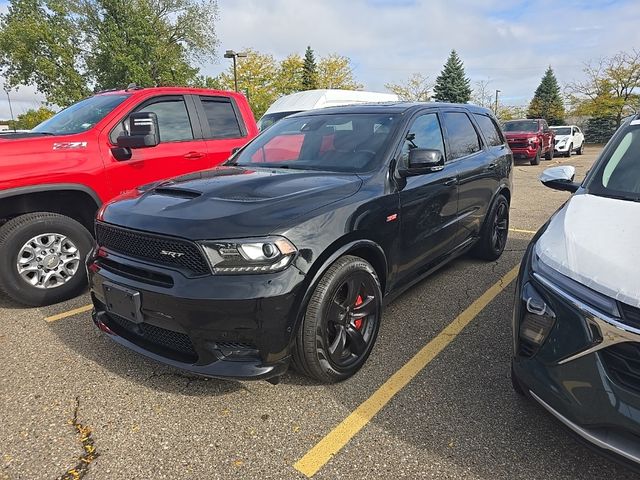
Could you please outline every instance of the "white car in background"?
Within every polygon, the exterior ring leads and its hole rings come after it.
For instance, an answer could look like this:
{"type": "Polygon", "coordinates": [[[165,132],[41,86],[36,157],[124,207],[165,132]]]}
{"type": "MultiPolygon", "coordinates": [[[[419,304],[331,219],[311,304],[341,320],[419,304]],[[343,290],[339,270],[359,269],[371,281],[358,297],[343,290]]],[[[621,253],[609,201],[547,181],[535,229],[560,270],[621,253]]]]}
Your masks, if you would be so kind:
{"type": "Polygon", "coordinates": [[[261,118],[257,122],[259,130],[262,131],[271,126],[279,120],[289,115],[303,111],[329,107],[363,103],[390,102],[395,102],[399,101],[399,97],[395,94],[350,90],[328,89],[314,89],[295,93],[281,97],[272,104],[261,118]]]}
{"type": "Polygon", "coordinates": [[[572,125],[568,126],[552,126],[551,128],[555,134],[555,153],[570,157],[574,150],[578,155],[582,155],[584,148],[584,134],[578,126],[572,125]]]}

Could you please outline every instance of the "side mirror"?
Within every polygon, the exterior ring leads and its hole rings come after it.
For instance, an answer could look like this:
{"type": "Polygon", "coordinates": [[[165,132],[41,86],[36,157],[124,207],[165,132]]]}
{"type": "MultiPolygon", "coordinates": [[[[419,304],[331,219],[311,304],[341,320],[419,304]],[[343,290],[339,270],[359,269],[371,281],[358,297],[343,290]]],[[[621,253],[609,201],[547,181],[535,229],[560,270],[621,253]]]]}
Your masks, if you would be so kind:
{"type": "Polygon", "coordinates": [[[444,168],[444,156],[440,150],[426,149],[417,148],[409,151],[407,166],[400,166],[398,172],[401,177],[415,176],[441,170],[444,168]]]}
{"type": "Polygon", "coordinates": [[[574,182],[575,174],[575,167],[571,166],[556,166],[544,170],[540,176],[540,180],[545,186],[556,190],[567,191],[573,193],[577,191],[580,186],[580,184],[574,182]]]}
{"type": "Polygon", "coordinates": [[[160,142],[159,128],[156,114],[152,112],[134,112],[129,115],[129,135],[122,135],[117,138],[117,143],[118,147],[134,149],[139,148],[144,148],[157,146],[160,142]]]}

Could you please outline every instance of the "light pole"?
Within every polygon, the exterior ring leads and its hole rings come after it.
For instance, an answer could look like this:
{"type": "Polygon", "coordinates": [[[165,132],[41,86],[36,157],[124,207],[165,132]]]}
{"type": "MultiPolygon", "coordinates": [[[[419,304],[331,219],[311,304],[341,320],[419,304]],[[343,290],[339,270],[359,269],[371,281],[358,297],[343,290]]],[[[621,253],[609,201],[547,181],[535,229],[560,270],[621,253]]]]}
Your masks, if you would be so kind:
{"type": "Polygon", "coordinates": [[[494,112],[497,117],[498,111],[498,96],[501,91],[496,89],[495,94],[495,110],[494,112]]]}
{"type": "Polygon", "coordinates": [[[12,123],[14,132],[16,131],[15,126],[15,121],[13,112],[12,107],[9,91],[9,89],[5,89],[5,91],[7,95],[10,112],[11,118],[12,123]]]}
{"type": "Polygon", "coordinates": [[[226,50],[225,55],[224,53],[224,58],[232,58],[233,60],[234,81],[235,91],[238,92],[237,69],[237,58],[242,58],[247,57],[247,52],[236,52],[232,50],[226,50]]]}

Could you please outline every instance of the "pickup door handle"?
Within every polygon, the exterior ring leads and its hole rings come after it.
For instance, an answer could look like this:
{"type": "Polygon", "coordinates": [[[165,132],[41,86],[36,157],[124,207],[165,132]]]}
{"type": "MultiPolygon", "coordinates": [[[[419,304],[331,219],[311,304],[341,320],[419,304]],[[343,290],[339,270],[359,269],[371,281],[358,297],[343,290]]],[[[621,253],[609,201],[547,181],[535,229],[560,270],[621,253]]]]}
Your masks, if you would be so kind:
{"type": "Polygon", "coordinates": [[[447,186],[451,186],[456,184],[457,183],[457,179],[455,177],[444,182],[443,185],[447,186]]]}
{"type": "Polygon", "coordinates": [[[190,152],[186,154],[185,153],[184,158],[187,159],[192,160],[199,159],[203,158],[205,155],[205,153],[199,152],[190,152]]]}

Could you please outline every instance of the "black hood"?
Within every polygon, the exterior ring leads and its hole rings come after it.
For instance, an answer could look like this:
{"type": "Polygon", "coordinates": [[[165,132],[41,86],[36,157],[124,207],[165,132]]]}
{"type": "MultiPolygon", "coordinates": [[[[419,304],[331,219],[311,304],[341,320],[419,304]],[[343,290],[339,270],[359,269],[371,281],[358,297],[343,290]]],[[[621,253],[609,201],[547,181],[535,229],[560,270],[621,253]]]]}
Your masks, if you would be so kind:
{"type": "Polygon", "coordinates": [[[101,220],[120,226],[196,240],[250,237],[270,234],[279,226],[314,210],[352,195],[358,191],[363,181],[356,175],[283,169],[251,169],[236,167],[219,167],[214,169],[195,173],[157,184],[136,198],[122,198],[107,206],[101,220]]]}

